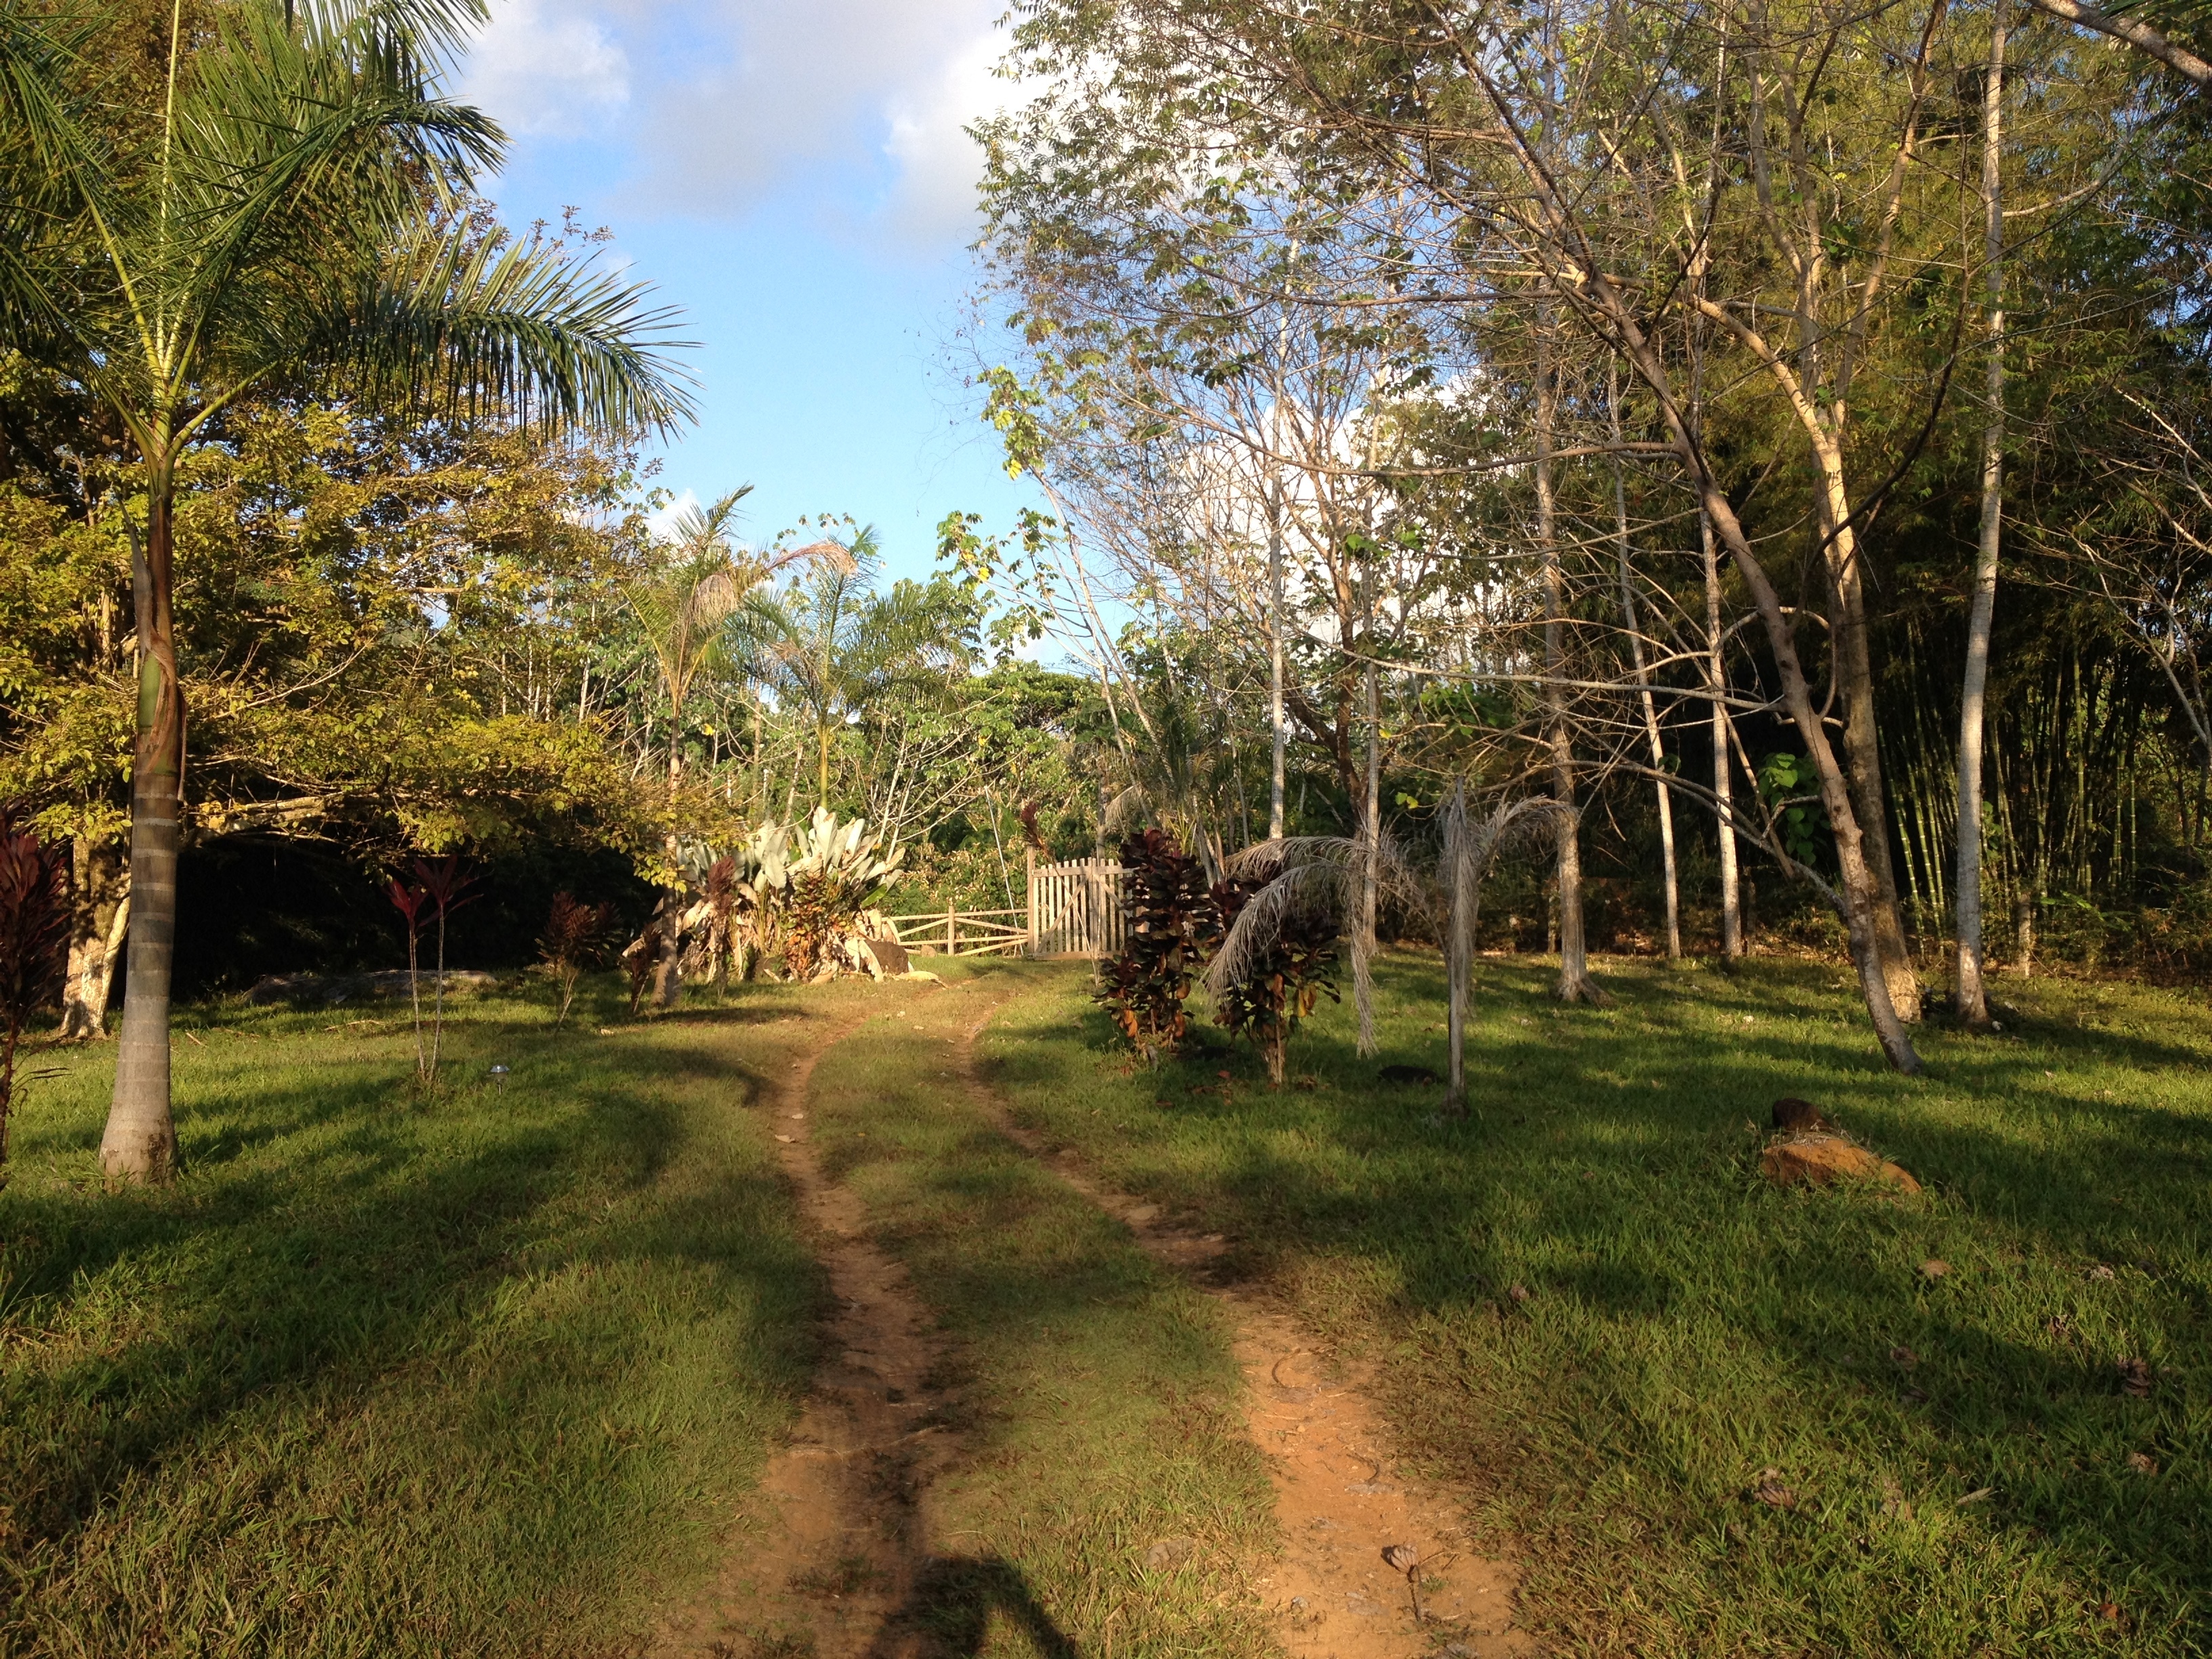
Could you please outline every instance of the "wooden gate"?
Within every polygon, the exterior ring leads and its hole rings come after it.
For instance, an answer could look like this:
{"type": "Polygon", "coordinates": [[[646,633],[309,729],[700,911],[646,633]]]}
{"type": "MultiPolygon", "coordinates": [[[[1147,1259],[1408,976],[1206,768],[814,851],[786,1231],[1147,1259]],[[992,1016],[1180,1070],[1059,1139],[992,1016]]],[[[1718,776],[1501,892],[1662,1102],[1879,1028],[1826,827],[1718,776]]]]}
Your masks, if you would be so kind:
{"type": "Polygon", "coordinates": [[[1119,860],[1095,858],[1042,866],[1031,862],[1028,880],[1029,947],[1031,955],[1103,957],[1119,953],[1126,939],[1126,924],[1121,900],[1126,873],[1119,860]]]}

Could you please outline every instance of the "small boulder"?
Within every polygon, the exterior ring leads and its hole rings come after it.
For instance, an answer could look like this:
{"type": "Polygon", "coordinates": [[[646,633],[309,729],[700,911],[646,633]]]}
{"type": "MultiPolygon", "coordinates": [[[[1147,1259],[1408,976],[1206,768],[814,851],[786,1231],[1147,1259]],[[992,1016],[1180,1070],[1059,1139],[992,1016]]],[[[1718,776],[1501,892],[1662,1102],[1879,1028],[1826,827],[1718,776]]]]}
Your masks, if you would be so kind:
{"type": "Polygon", "coordinates": [[[1872,1180],[1886,1183],[1910,1194],[1921,1191],[1919,1182],[1899,1165],[1880,1158],[1869,1151],[1834,1134],[1807,1134],[1780,1140],[1767,1148],[1762,1157],[1762,1166],[1768,1180],[1783,1186],[1804,1182],[1826,1186],[1838,1180],[1872,1180]]]}
{"type": "Polygon", "coordinates": [[[910,970],[910,959],[906,948],[894,939],[871,937],[860,940],[860,949],[871,964],[873,976],[879,979],[901,977],[910,970]]]}
{"type": "Polygon", "coordinates": [[[1191,1537],[1180,1535],[1158,1540],[1145,1553],[1144,1565],[1153,1571],[1170,1571],[1181,1566],[1192,1557],[1197,1547],[1197,1541],[1191,1537]]]}

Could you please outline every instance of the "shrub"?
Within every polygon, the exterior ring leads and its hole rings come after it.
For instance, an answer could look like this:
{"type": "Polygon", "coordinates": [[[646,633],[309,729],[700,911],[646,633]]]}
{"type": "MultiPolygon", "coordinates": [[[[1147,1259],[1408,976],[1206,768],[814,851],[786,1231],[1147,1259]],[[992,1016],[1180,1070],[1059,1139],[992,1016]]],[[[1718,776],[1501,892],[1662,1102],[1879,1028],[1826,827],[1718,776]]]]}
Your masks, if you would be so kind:
{"type": "Polygon", "coordinates": [[[1147,830],[1126,840],[1121,847],[1127,940],[1122,954],[1106,963],[1097,999],[1148,1063],[1160,1048],[1178,1044],[1187,1030],[1186,1000],[1199,969],[1223,938],[1223,919],[1197,860],[1182,851],[1162,830],[1147,830]]]}
{"type": "Polygon", "coordinates": [[[566,890],[554,895],[544,933],[539,942],[540,959],[561,989],[556,1027],[564,1024],[583,972],[605,962],[616,909],[610,902],[593,905],[581,903],[566,890]]]}

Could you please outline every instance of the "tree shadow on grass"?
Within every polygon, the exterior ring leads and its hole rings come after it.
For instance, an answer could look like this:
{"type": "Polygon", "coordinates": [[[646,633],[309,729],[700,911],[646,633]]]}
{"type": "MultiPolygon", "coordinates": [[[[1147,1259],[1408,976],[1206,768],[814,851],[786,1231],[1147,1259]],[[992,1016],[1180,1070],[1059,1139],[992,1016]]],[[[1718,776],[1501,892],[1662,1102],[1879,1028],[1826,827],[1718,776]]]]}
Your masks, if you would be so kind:
{"type": "MultiPolygon", "coordinates": [[[[665,1189],[660,1183],[692,1127],[654,1085],[666,1077],[756,1083],[748,1069],[723,1056],[649,1050],[625,1059],[620,1076],[592,1071],[565,1079],[550,1105],[506,1097],[507,1110],[397,1108],[384,1077],[348,1083],[334,1067],[275,1084],[225,1078],[222,1117],[195,1147],[191,1103],[181,1101],[193,1172],[171,1191],[108,1195],[19,1181],[0,1214],[0,1305],[18,1333],[68,1333],[46,1362],[22,1349],[0,1372],[0,1480],[17,1541],[56,1570],[134,1479],[190,1479],[191,1462],[240,1424],[298,1410],[310,1421],[355,1410],[425,1363],[470,1370],[472,1401],[535,1388],[532,1375],[571,1315],[551,1304],[527,1330],[495,1340],[516,1291],[550,1276],[612,1263],[681,1262],[686,1284],[709,1273],[708,1303],[753,1308],[803,1330],[817,1288],[811,1260],[781,1224],[789,1197],[770,1164],[734,1170],[718,1162],[665,1189]]],[[[613,1399],[620,1367],[593,1353],[599,1372],[564,1372],[563,1384],[613,1399]]],[[[794,1352],[765,1382],[796,1398],[804,1389],[806,1355],[794,1352]]],[[[605,1310],[580,1315],[579,1343],[608,1321],[605,1310]]]]}
{"type": "Polygon", "coordinates": [[[946,1659],[970,1659],[984,1651],[994,1614],[1003,1615],[1020,1629],[1042,1659],[1079,1659],[1079,1649],[1040,1603],[1019,1567],[997,1556],[935,1557],[924,1564],[905,1602],[890,1614],[866,1652],[867,1659],[891,1659],[908,1654],[917,1639],[946,1659]]]}

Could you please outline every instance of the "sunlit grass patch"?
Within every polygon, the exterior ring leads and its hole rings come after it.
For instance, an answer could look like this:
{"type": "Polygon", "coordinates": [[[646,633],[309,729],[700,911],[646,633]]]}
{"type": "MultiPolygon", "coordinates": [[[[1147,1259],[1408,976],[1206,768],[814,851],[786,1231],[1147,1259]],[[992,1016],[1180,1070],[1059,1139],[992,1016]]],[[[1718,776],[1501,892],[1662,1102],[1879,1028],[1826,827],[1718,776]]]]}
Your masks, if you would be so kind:
{"type": "Polygon", "coordinates": [[[2022,1016],[1996,1038],[1923,1033],[1930,1076],[1915,1082],[1884,1072],[1846,982],[1819,964],[1759,963],[1735,975],[1607,963],[1611,1008],[1557,1007],[1541,963],[1492,959],[1479,964],[1469,1121],[1441,1117],[1437,1090],[1379,1084],[1383,1062],[1443,1066],[1442,980],[1432,957],[1405,952],[1383,965],[1380,1058],[1352,1054],[1351,1008],[1328,1009],[1291,1048],[1291,1088],[1268,1090],[1255,1058],[1209,1030],[1182,1060],[1147,1073],[1117,1054],[1074,973],[1011,1007],[988,1040],[996,1076],[1024,1120],[1079,1147],[1114,1181],[1232,1233],[1246,1266],[1290,1288],[1316,1325],[1381,1360],[1401,1430],[1528,1565],[1527,1619],[1559,1641],[1658,1654],[2200,1653],[2212,1580],[2206,1454],[2212,1447],[2212,1266],[2206,1232],[2212,1018],[2175,993],[2057,980],[2000,988],[2022,1016]],[[1772,1099],[1802,1095],[1929,1184],[1917,1200],[1866,1191],[1777,1191],[1760,1179],[1756,1157],[1772,1099]]]}
{"type": "Polygon", "coordinates": [[[595,1036],[617,1008],[611,985],[557,1033],[539,999],[465,1000],[448,1009],[443,1090],[427,1103],[410,1094],[415,1053],[404,1009],[185,1010],[176,1048],[184,1176],[172,1191],[103,1195],[93,1178],[112,1048],[42,1054],[68,1074],[43,1085],[19,1127],[14,1178],[0,1205],[0,1650],[11,1654],[583,1654],[609,1651],[644,1627],[659,1593],[698,1571],[805,1384],[818,1287],[763,1131],[743,1109],[760,1068],[780,1063],[836,996],[749,989],[732,1006],[595,1036]]]}

